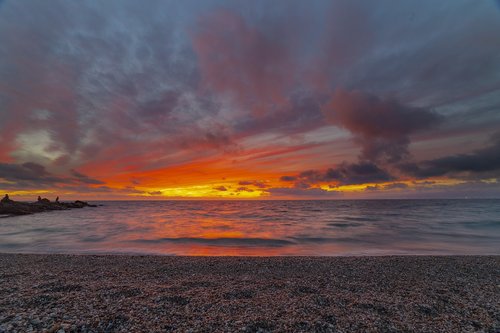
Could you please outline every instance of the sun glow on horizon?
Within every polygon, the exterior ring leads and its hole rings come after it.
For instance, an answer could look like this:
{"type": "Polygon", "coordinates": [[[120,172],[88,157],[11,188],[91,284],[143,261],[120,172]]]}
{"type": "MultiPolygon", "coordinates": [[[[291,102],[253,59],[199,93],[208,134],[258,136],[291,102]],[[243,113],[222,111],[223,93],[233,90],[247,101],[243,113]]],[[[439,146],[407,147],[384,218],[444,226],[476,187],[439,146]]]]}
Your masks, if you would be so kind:
{"type": "Polygon", "coordinates": [[[500,119],[494,111],[500,103],[500,43],[495,44],[500,21],[489,0],[472,4],[448,0],[446,4],[397,2],[380,12],[378,3],[319,0],[312,6],[306,2],[249,2],[242,5],[227,0],[202,2],[155,2],[138,8],[134,1],[124,0],[103,5],[99,2],[58,2],[47,6],[44,2],[30,0],[2,2],[0,21],[0,191],[31,200],[39,195],[112,200],[187,199],[310,199],[414,197],[500,197],[500,119]],[[404,15],[411,17],[411,30],[404,15]],[[296,22],[304,26],[297,31],[296,22]]]}
{"type": "MultiPolygon", "coordinates": [[[[94,193],[101,192],[101,198],[108,193],[123,193],[122,198],[147,200],[152,199],[213,199],[271,199],[274,190],[279,189],[285,192],[276,198],[287,199],[301,199],[292,193],[296,189],[296,185],[278,180],[272,181],[232,181],[227,180],[220,182],[212,182],[195,185],[157,187],[152,184],[148,186],[137,186],[131,194],[126,187],[117,185],[110,187],[96,185],[90,189],[89,194],[73,191],[53,189],[35,190],[26,190],[14,191],[0,188],[0,191],[32,201],[37,195],[58,196],[71,198],[76,197],[88,197],[97,198],[94,193]]],[[[312,193],[305,197],[322,199],[329,198],[318,194],[318,190],[325,195],[332,194],[331,198],[348,198],[352,195],[362,195],[377,192],[382,193],[390,191],[396,193],[403,191],[413,191],[424,188],[442,188],[461,184],[465,181],[443,178],[420,182],[413,180],[403,180],[388,182],[341,185],[337,185],[330,183],[323,183],[312,185],[306,189],[312,193]]],[[[496,179],[488,179],[486,183],[496,184],[496,179]]]]}

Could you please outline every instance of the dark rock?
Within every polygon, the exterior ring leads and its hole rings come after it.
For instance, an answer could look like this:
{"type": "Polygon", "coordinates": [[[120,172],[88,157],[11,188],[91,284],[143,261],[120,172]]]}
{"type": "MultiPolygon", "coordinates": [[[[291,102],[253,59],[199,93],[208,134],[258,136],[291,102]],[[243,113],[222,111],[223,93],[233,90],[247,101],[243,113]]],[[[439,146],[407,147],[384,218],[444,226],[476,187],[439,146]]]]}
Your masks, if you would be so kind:
{"type": "Polygon", "coordinates": [[[49,204],[51,203],[49,199],[45,198],[42,199],[39,195],[37,201],[38,203],[49,204]]]}
{"type": "Polygon", "coordinates": [[[0,203],[10,203],[14,202],[10,199],[8,194],[5,194],[4,199],[3,197],[0,201],[0,203]]]}
{"type": "Polygon", "coordinates": [[[6,203],[2,203],[4,202],[0,203],[0,215],[6,215],[10,216],[21,215],[25,215],[33,213],[33,208],[28,205],[30,204],[18,203],[11,203],[13,202],[6,203]]]}
{"type": "Polygon", "coordinates": [[[97,205],[93,205],[83,201],[78,200],[73,204],[83,207],[97,207],[97,205]]]}
{"type": "Polygon", "coordinates": [[[77,200],[73,203],[69,203],[59,202],[59,196],[54,203],[49,200],[50,199],[38,197],[37,202],[33,203],[19,202],[14,201],[9,198],[7,193],[4,198],[0,202],[0,215],[13,216],[20,215],[24,215],[48,211],[59,210],[65,210],[73,208],[98,207],[95,205],[91,205],[86,202],[77,200]]]}

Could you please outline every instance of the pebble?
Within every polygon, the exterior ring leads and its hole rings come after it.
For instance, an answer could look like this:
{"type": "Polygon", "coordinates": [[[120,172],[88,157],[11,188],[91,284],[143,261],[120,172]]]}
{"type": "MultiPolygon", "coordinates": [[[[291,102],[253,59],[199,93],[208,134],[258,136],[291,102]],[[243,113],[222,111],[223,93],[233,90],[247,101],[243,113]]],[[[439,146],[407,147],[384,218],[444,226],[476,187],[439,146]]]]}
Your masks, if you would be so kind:
{"type": "Polygon", "coordinates": [[[76,332],[205,332],[209,331],[286,332],[368,332],[406,331],[449,332],[473,331],[494,332],[500,331],[500,290],[490,286],[497,286],[500,256],[433,257],[429,256],[385,257],[238,257],[214,257],[102,256],[28,255],[0,254],[0,273],[2,283],[12,288],[5,289],[0,300],[0,332],[28,331],[57,333],[76,332]]]}

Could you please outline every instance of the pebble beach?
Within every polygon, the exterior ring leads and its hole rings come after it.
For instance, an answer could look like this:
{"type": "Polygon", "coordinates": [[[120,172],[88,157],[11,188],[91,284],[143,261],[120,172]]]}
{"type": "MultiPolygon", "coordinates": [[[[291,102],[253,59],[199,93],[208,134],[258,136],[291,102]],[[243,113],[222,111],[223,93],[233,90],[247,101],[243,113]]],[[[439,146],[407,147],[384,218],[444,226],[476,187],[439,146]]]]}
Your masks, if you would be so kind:
{"type": "Polygon", "coordinates": [[[52,255],[0,254],[0,332],[300,332],[500,332],[500,256],[392,256],[370,257],[189,257],[102,255],[52,255]]]}

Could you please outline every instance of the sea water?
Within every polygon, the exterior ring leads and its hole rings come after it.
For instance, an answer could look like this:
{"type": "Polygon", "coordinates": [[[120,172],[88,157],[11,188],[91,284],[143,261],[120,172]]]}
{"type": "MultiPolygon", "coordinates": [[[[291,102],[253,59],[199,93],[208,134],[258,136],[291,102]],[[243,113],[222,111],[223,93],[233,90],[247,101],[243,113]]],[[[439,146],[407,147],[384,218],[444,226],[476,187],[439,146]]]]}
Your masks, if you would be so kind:
{"type": "Polygon", "coordinates": [[[344,255],[425,255],[500,254],[500,200],[347,200],[343,201],[114,201],[100,202],[100,207],[57,211],[0,219],[0,252],[24,253],[117,254],[210,255],[256,255],[260,256],[293,255],[333,256],[344,255]]]}

